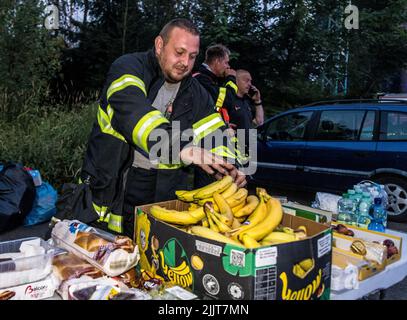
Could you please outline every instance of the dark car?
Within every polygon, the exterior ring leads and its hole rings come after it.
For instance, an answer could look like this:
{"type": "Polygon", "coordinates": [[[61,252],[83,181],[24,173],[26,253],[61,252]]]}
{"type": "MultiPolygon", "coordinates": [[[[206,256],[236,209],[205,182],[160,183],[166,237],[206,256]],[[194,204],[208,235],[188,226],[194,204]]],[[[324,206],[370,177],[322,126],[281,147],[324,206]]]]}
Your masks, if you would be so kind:
{"type": "Polygon", "coordinates": [[[347,101],[325,102],[294,109],[279,114],[266,121],[258,130],[257,170],[253,177],[255,184],[274,187],[329,192],[341,194],[363,180],[370,180],[384,185],[389,197],[388,220],[407,221],[407,101],[384,100],[362,101],[357,102],[347,101]]]}

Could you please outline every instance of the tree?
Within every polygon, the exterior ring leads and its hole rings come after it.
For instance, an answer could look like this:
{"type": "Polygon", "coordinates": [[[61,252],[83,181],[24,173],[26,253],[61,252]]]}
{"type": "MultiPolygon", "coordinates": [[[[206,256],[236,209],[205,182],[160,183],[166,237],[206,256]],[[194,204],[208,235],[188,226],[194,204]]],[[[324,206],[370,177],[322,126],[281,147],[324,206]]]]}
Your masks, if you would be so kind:
{"type": "Polygon", "coordinates": [[[3,2],[0,14],[0,76],[2,80],[0,84],[0,109],[2,116],[11,119],[22,112],[34,109],[40,109],[41,102],[46,98],[49,83],[59,68],[59,61],[60,43],[58,38],[54,38],[49,31],[44,28],[43,24],[45,17],[44,8],[38,0],[23,1],[19,0],[7,0],[3,2]]]}
{"type": "Polygon", "coordinates": [[[349,43],[350,56],[348,69],[349,71],[350,95],[364,97],[371,97],[380,91],[386,91],[391,90],[394,76],[398,78],[401,70],[407,66],[407,31],[404,25],[407,21],[407,1],[403,0],[369,1],[361,0],[354,3],[359,9],[360,22],[358,30],[349,30],[347,35],[349,43]]]}

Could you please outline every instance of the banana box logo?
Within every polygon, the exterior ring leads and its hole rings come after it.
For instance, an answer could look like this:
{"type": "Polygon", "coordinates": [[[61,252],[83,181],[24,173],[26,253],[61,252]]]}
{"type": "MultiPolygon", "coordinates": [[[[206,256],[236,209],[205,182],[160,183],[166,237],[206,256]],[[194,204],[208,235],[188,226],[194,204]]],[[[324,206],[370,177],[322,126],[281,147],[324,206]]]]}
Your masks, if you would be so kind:
{"type": "Polygon", "coordinates": [[[282,272],[279,277],[282,283],[282,291],[281,296],[283,300],[310,300],[312,296],[316,293],[317,294],[317,298],[321,297],[322,293],[323,293],[325,288],[322,281],[322,269],[319,269],[316,277],[308,285],[303,288],[296,290],[291,290],[288,281],[288,277],[286,272],[282,272]]]}
{"type": "Polygon", "coordinates": [[[175,284],[179,285],[185,288],[190,288],[193,290],[194,281],[193,280],[193,275],[189,261],[186,253],[184,249],[177,239],[171,237],[165,244],[162,249],[159,250],[159,253],[161,265],[161,271],[166,278],[171,282],[175,284]]]}

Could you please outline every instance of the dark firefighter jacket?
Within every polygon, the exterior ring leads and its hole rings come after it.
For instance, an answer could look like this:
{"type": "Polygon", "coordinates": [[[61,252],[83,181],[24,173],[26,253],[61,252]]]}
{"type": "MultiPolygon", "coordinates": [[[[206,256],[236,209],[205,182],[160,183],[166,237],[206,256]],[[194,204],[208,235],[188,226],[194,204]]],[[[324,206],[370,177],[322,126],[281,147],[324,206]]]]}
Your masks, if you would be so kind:
{"type": "MultiPolygon", "coordinates": [[[[201,140],[218,129],[225,130],[225,124],[219,114],[215,110],[213,101],[205,89],[201,87],[196,79],[189,76],[182,81],[177,96],[173,103],[171,117],[168,121],[161,112],[152,107],[152,103],[164,82],[164,78],[153,50],[147,52],[128,54],[120,57],[112,65],[108,73],[106,83],[103,90],[95,122],[89,139],[80,179],[89,183],[92,193],[93,205],[100,217],[99,222],[105,222],[110,230],[120,233],[123,231],[123,211],[124,189],[126,174],[133,161],[134,148],[148,156],[150,150],[156,142],[148,139],[154,129],[163,129],[170,133],[172,129],[172,121],[179,121],[181,131],[192,128],[193,134],[193,142],[198,145],[201,140]]],[[[165,171],[167,185],[161,186],[165,191],[174,187],[170,184],[178,183],[187,178],[186,170],[181,170],[183,164],[173,164],[170,160],[159,164],[158,174],[165,171]]],[[[210,150],[219,155],[234,157],[227,146],[220,145],[210,150]]],[[[181,141],[181,148],[188,143],[181,141]]]]}
{"type": "Polygon", "coordinates": [[[202,64],[199,68],[198,72],[193,75],[204,87],[208,91],[215,102],[216,110],[221,113],[223,118],[226,123],[229,123],[228,109],[233,107],[237,92],[236,78],[233,76],[228,76],[224,79],[220,79],[203,65],[202,64]]]}

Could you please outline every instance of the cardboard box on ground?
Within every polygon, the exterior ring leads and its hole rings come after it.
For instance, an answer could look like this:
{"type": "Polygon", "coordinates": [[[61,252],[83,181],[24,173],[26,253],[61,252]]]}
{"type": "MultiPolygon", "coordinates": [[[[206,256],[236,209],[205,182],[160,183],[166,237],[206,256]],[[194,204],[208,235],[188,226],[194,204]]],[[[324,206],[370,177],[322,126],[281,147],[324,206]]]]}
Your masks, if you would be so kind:
{"type": "MultiPolygon", "coordinates": [[[[306,226],[309,238],[299,241],[252,249],[245,248],[223,243],[191,234],[163,222],[157,220],[148,213],[153,204],[135,207],[135,240],[139,246],[141,258],[139,263],[141,268],[155,272],[169,281],[191,290],[202,299],[269,300],[329,299],[332,250],[331,246],[332,236],[330,227],[304,218],[284,214],[282,225],[297,228],[302,225],[306,226]],[[311,258],[313,262],[308,271],[300,276],[296,274],[294,265],[311,258]]],[[[189,204],[178,200],[155,203],[168,209],[186,210],[189,204]]]]}

